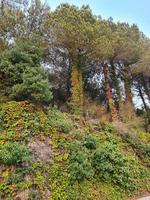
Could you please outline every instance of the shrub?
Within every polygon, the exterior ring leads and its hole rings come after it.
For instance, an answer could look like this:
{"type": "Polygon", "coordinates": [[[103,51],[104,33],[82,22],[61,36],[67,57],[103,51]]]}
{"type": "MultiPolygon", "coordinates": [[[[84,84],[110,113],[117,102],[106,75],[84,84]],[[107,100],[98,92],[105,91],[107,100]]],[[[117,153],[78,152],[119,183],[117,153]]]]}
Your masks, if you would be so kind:
{"type": "Polygon", "coordinates": [[[90,179],[93,175],[93,170],[90,162],[89,162],[87,154],[81,151],[80,150],[77,154],[77,152],[72,154],[69,165],[70,175],[71,181],[79,181],[79,182],[84,180],[85,179],[90,179]]]}
{"type": "Polygon", "coordinates": [[[136,162],[134,158],[130,158],[126,157],[123,155],[122,154],[116,145],[109,142],[106,142],[102,147],[97,150],[96,151],[93,156],[93,166],[98,177],[104,181],[108,181],[118,185],[123,188],[129,190],[134,190],[136,186],[135,187],[135,183],[134,178],[140,174],[139,170],[136,165],[136,162]]]}
{"type": "Polygon", "coordinates": [[[144,158],[148,159],[149,162],[150,160],[150,144],[147,144],[143,143],[141,139],[138,135],[134,134],[126,134],[126,137],[123,138],[129,143],[130,143],[130,144],[135,151],[138,156],[143,158],[146,159],[144,158]]]}
{"type": "Polygon", "coordinates": [[[41,200],[41,197],[38,190],[31,190],[29,194],[29,200],[41,200]]]}
{"type": "Polygon", "coordinates": [[[14,170],[16,171],[11,172],[9,176],[8,177],[8,181],[7,179],[8,184],[16,184],[20,182],[23,182],[24,180],[25,175],[31,175],[32,172],[33,174],[33,168],[28,166],[29,167],[25,167],[25,168],[21,166],[19,169],[18,167],[14,170]]]}
{"type": "Polygon", "coordinates": [[[15,184],[24,180],[24,175],[22,171],[17,169],[16,168],[15,172],[12,173],[8,178],[8,183],[11,184],[15,184]]]}
{"type": "Polygon", "coordinates": [[[104,130],[109,133],[113,133],[114,131],[114,129],[111,123],[105,123],[104,126],[104,130]]]}
{"type": "Polygon", "coordinates": [[[31,41],[18,41],[11,47],[13,48],[6,49],[0,56],[1,56],[0,61],[0,85],[2,86],[0,89],[0,94],[2,94],[2,97],[7,100],[7,98],[12,97],[19,100],[23,100],[28,99],[27,97],[31,98],[31,96],[39,99],[45,100],[45,97],[48,97],[48,88],[49,84],[48,81],[47,76],[43,76],[40,71],[41,65],[42,55],[42,51],[43,51],[35,42],[31,41]]]}
{"type": "Polygon", "coordinates": [[[45,103],[49,103],[52,98],[52,95],[51,88],[46,75],[44,72],[44,69],[40,68],[35,68],[27,67],[22,76],[22,80],[23,78],[21,85],[20,83],[13,86],[12,92],[13,90],[12,98],[16,99],[17,100],[28,100],[28,99],[35,102],[45,103]]]}
{"type": "Polygon", "coordinates": [[[141,144],[140,147],[144,152],[147,157],[149,157],[150,160],[150,144],[141,144]]]}
{"type": "Polygon", "coordinates": [[[24,145],[16,142],[8,142],[2,145],[0,145],[0,163],[3,164],[15,164],[23,162],[25,162],[29,161],[30,153],[29,149],[24,145]]]}
{"type": "Polygon", "coordinates": [[[71,122],[63,113],[59,111],[55,108],[50,108],[50,109],[48,113],[48,122],[51,127],[55,128],[59,131],[68,132],[72,127],[73,126],[71,122]]]}
{"type": "Polygon", "coordinates": [[[85,137],[83,144],[87,149],[92,149],[90,150],[95,149],[96,149],[96,142],[95,138],[92,137],[92,136],[89,136],[85,137]]]}

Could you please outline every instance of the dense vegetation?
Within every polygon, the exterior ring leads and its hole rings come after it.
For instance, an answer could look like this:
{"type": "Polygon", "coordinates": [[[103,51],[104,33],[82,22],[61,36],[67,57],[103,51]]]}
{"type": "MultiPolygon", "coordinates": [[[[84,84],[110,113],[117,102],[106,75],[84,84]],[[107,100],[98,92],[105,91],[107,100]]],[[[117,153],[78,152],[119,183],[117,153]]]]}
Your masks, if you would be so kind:
{"type": "Polygon", "coordinates": [[[134,196],[150,192],[150,113],[150,40],[139,29],[136,24],[116,23],[110,18],[106,20],[94,15],[88,6],[77,7],[69,4],[62,4],[53,11],[46,5],[37,0],[29,1],[2,0],[0,10],[0,198],[6,200],[30,199],[41,200],[126,200],[134,196]],[[142,103],[137,106],[134,100],[142,103]]]}

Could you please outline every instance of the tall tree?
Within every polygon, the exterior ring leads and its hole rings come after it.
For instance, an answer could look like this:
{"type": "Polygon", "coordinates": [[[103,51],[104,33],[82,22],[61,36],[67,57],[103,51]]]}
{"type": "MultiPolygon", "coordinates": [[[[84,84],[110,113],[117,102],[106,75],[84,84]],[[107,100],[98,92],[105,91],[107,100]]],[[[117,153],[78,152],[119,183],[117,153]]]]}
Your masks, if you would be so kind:
{"type": "Polygon", "coordinates": [[[143,52],[140,57],[140,58],[136,64],[134,65],[133,66],[132,72],[133,76],[138,76],[136,75],[140,76],[141,81],[144,88],[144,92],[145,92],[150,102],[150,42],[146,37],[145,39],[145,48],[143,52]]]}
{"type": "Polygon", "coordinates": [[[113,58],[114,62],[119,64],[120,66],[120,75],[121,73],[124,81],[125,95],[126,96],[125,101],[125,106],[124,111],[127,112],[128,117],[131,118],[134,112],[133,104],[132,99],[132,94],[131,90],[132,78],[131,70],[132,64],[136,63],[140,56],[143,50],[143,37],[137,26],[133,24],[134,25],[130,25],[126,23],[118,23],[114,32],[113,33],[113,38],[114,54],[113,58]]]}
{"type": "Polygon", "coordinates": [[[107,102],[107,106],[110,112],[112,121],[113,120],[115,120],[119,117],[117,117],[117,112],[113,98],[112,90],[110,81],[110,60],[114,53],[114,51],[111,40],[112,34],[111,29],[108,22],[100,19],[101,20],[98,20],[96,28],[95,26],[94,34],[95,36],[91,42],[91,52],[92,59],[93,59],[99,63],[101,63],[101,67],[103,68],[103,73],[105,81],[105,89],[107,102]]]}
{"type": "Polygon", "coordinates": [[[88,7],[83,7],[80,9],[74,6],[71,6],[67,4],[63,4],[58,7],[55,11],[51,13],[47,22],[50,26],[50,32],[52,47],[65,50],[67,52],[71,69],[71,86],[72,84],[71,93],[72,93],[71,98],[71,103],[73,112],[79,114],[83,112],[83,82],[82,71],[85,66],[85,59],[87,54],[89,50],[89,42],[92,36],[93,36],[92,31],[92,27],[95,22],[95,18],[92,16],[91,12],[88,7]]]}

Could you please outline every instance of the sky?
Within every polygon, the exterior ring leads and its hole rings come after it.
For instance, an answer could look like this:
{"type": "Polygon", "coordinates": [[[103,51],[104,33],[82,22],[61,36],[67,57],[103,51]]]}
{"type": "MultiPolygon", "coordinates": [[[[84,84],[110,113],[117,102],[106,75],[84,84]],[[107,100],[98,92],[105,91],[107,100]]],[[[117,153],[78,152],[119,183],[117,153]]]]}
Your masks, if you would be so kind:
{"type": "MultiPolygon", "coordinates": [[[[111,17],[115,20],[113,21],[127,22],[131,24],[134,23],[138,25],[140,29],[146,36],[150,37],[150,0],[46,0],[47,3],[51,8],[52,10],[56,8],[59,4],[64,3],[68,3],[73,4],[78,6],[85,5],[89,5],[93,12],[93,14],[100,15],[103,17],[101,18],[107,18],[111,17]]],[[[41,0],[44,1],[46,1],[45,0],[41,0]]]]}

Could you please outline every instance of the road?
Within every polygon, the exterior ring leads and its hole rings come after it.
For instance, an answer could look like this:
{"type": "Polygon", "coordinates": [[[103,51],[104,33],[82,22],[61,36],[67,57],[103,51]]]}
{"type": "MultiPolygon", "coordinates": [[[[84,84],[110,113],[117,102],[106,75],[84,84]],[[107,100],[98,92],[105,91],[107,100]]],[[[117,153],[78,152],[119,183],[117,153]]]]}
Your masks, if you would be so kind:
{"type": "Polygon", "coordinates": [[[143,197],[136,200],[150,200],[150,196],[146,196],[148,197],[143,197]]]}

